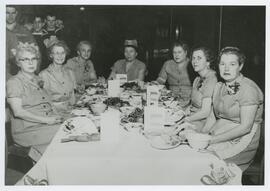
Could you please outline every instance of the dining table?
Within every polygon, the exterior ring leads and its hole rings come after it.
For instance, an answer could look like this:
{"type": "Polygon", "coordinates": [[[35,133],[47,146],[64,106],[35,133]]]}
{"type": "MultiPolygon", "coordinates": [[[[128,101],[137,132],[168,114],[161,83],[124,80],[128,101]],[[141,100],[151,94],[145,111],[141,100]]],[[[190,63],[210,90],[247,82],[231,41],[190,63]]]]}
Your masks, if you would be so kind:
{"type": "MultiPolygon", "coordinates": [[[[120,122],[118,123],[117,138],[110,141],[105,140],[99,128],[101,117],[93,114],[89,108],[73,108],[74,115],[61,124],[58,131],[42,156],[38,162],[18,181],[16,185],[214,185],[241,185],[242,172],[239,167],[232,163],[228,164],[207,150],[191,148],[188,142],[183,141],[173,146],[167,147],[157,147],[153,142],[154,135],[148,134],[140,128],[130,130],[125,128],[120,122]],[[89,139],[86,141],[79,141],[75,139],[66,139],[70,132],[67,132],[67,125],[71,120],[76,121],[77,125],[83,127],[87,133],[87,128],[91,129],[95,134],[99,134],[98,138],[89,139]],[[227,175],[226,180],[219,184],[214,178],[213,173],[217,167],[225,171],[227,175]]],[[[120,112],[115,108],[107,108],[111,112],[120,112]]],[[[94,92],[88,97],[97,96],[94,92]]]]}

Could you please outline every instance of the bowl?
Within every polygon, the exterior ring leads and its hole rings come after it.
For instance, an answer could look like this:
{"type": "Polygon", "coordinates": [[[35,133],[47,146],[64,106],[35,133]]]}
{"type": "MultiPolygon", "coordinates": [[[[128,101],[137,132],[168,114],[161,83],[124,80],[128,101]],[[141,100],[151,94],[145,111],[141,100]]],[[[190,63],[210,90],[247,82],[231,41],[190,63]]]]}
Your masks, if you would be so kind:
{"type": "Polygon", "coordinates": [[[210,135],[198,133],[191,132],[186,134],[186,137],[191,148],[192,147],[194,149],[204,149],[208,146],[210,138],[210,135]]]}
{"type": "Polygon", "coordinates": [[[91,104],[90,107],[92,111],[95,115],[99,115],[105,111],[107,107],[107,105],[103,103],[94,103],[96,104],[91,104]]]}

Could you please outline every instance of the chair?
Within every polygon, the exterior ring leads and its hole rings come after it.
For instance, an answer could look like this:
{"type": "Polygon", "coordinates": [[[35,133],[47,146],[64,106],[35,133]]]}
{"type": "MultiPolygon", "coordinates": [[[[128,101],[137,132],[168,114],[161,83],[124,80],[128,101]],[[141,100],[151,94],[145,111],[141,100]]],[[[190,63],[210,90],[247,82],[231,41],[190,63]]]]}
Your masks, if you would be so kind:
{"type": "Polygon", "coordinates": [[[265,139],[264,138],[264,133],[265,135],[264,128],[264,124],[262,121],[261,134],[261,135],[258,149],[254,158],[254,160],[248,168],[248,169],[243,172],[243,182],[247,181],[246,180],[246,177],[250,182],[246,184],[263,185],[264,185],[264,148],[265,150],[264,143],[265,139]]]}
{"type": "Polygon", "coordinates": [[[6,146],[6,166],[12,168],[21,172],[26,173],[33,165],[31,158],[28,156],[29,150],[30,152],[30,147],[24,147],[17,144],[14,141],[11,134],[11,123],[9,117],[9,110],[10,109],[6,108],[6,120],[5,124],[6,146]]]}

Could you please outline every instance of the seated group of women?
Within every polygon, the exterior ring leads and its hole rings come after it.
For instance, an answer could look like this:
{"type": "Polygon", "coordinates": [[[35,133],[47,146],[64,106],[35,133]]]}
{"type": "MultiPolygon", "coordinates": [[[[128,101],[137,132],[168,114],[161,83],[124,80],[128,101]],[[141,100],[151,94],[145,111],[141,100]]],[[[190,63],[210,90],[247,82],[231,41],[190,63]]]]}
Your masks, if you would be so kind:
{"type": "MultiPolygon", "coordinates": [[[[214,57],[211,51],[205,47],[200,47],[193,50],[190,59],[188,55],[188,48],[186,44],[181,42],[175,42],[172,47],[173,59],[165,62],[156,81],[160,84],[168,84],[171,91],[185,100],[190,100],[190,104],[185,110],[187,116],[185,120],[195,126],[196,131],[209,134],[209,149],[216,153],[221,158],[235,163],[245,170],[251,162],[258,146],[263,112],[263,94],[257,85],[251,80],[243,76],[241,72],[245,62],[245,55],[237,47],[226,47],[220,51],[218,59],[219,74],[222,79],[218,82],[216,72],[212,69],[214,57]],[[198,77],[192,82],[189,77],[188,66],[190,62],[198,77]]],[[[42,154],[56,132],[63,119],[64,114],[75,102],[74,90],[97,81],[97,76],[90,58],[92,45],[87,41],[80,42],[77,47],[78,56],[70,59],[65,63],[69,50],[64,42],[58,41],[49,48],[49,56],[51,63],[46,69],[40,72],[38,76],[35,74],[40,58],[39,48],[32,44],[18,45],[16,52],[16,60],[20,70],[18,74],[9,79],[7,83],[7,100],[11,109],[11,122],[13,139],[18,144],[24,146],[30,146],[42,154]]],[[[138,45],[136,40],[126,40],[124,46],[125,59],[119,60],[113,65],[109,79],[115,78],[116,74],[127,74],[128,80],[136,80],[143,81],[147,71],[144,63],[136,59],[138,45]]]]}

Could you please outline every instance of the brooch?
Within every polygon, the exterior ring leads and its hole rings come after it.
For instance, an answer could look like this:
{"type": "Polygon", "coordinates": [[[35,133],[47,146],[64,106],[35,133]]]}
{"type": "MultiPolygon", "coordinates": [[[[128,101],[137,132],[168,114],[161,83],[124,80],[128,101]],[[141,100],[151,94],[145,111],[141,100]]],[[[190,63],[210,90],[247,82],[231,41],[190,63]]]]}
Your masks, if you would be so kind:
{"type": "Polygon", "coordinates": [[[40,79],[40,80],[37,81],[38,86],[39,86],[42,90],[44,86],[44,81],[40,79]]]}
{"type": "Polygon", "coordinates": [[[197,89],[199,90],[202,86],[204,79],[202,78],[201,77],[197,85],[197,89]]]}
{"type": "Polygon", "coordinates": [[[237,82],[235,82],[231,85],[227,85],[227,90],[229,95],[235,95],[239,90],[240,84],[237,82]]]}

